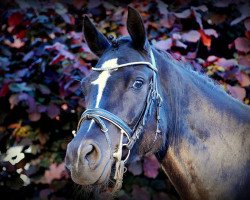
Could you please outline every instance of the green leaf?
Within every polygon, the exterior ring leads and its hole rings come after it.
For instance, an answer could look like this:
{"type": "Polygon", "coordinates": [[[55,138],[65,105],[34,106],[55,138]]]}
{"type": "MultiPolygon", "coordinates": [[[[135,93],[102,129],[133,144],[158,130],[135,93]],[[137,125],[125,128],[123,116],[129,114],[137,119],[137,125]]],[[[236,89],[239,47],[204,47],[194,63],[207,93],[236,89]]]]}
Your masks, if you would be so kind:
{"type": "Polygon", "coordinates": [[[21,83],[11,83],[9,86],[10,90],[13,92],[29,92],[34,91],[34,87],[31,85],[28,86],[25,82],[21,83]]]}

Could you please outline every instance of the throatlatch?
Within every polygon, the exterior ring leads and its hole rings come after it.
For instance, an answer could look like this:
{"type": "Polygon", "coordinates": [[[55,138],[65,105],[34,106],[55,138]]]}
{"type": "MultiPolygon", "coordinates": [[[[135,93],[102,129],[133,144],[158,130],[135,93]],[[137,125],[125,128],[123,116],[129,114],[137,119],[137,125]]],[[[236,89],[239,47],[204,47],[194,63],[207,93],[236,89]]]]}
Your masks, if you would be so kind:
{"type": "Polygon", "coordinates": [[[120,139],[118,148],[115,153],[109,155],[115,159],[116,165],[115,163],[116,169],[114,177],[116,181],[115,185],[113,189],[113,194],[117,191],[122,187],[123,175],[126,170],[125,165],[130,155],[130,152],[133,147],[135,143],[140,137],[144,130],[147,119],[151,114],[154,103],[155,101],[156,105],[156,120],[157,126],[156,133],[154,141],[155,142],[157,138],[159,133],[161,132],[160,127],[160,108],[162,101],[162,99],[158,90],[157,82],[157,78],[156,78],[158,70],[157,69],[155,59],[152,51],[150,48],[151,63],[142,61],[140,62],[133,62],[122,64],[117,66],[113,66],[102,68],[91,68],[95,71],[104,71],[115,70],[119,68],[137,65],[145,65],[152,69],[154,74],[150,83],[149,90],[145,104],[137,124],[133,128],[133,130],[121,119],[115,115],[106,110],[99,108],[87,109],[82,115],[78,123],[77,132],[84,120],[93,120],[97,123],[101,130],[105,134],[111,153],[111,141],[108,132],[108,130],[103,119],[111,123],[120,129],[121,131],[120,139]],[[122,158],[122,148],[125,147],[128,149],[128,153],[123,161],[122,158]],[[124,135],[127,137],[128,141],[126,144],[123,144],[123,139],[124,135]]]}

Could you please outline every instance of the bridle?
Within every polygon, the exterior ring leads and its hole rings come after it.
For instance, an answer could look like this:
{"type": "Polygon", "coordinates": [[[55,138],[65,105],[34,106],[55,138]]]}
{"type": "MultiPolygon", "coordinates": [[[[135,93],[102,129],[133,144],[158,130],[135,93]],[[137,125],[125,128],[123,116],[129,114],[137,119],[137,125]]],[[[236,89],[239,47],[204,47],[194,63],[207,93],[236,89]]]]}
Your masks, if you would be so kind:
{"type": "Polygon", "coordinates": [[[153,144],[157,138],[159,133],[161,133],[160,126],[160,110],[162,99],[159,92],[156,78],[158,70],[157,69],[155,59],[152,50],[150,50],[151,63],[143,61],[137,62],[132,62],[119,65],[102,68],[92,68],[92,70],[97,71],[103,71],[116,70],[119,68],[127,67],[137,65],[145,65],[150,68],[153,72],[153,76],[149,86],[149,90],[147,96],[143,109],[136,124],[132,129],[121,119],[115,115],[108,111],[100,108],[94,108],[85,110],[82,115],[78,123],[77,132],[84,120],[93,120],[97,123],[101,130],[105,134],[111,153],[111,143],[107,128],[103,120],[103,119],[111,123],[121,130],[120,140],[118,148],[113,154],[113,157],[116,161],[116,169],[114,177],[116,181],[113,191],[114,192],[118,191],[122,185],[123,175],[126,169],[125,164],[130,156],[130,152],[133,147],[135,143],[140,137],[143,131],[148,118],[151,114],[154,103],[155,101],[156,105],[156,121],[157,125],[155,137],[153,144]],[[122,151],[123,147],[127,147],[128,151],[125,159],[122,161],[122,151]],[[124,135],[127,137],[128,141],[126,144],[123,144],[123,139],[124,135]]]}

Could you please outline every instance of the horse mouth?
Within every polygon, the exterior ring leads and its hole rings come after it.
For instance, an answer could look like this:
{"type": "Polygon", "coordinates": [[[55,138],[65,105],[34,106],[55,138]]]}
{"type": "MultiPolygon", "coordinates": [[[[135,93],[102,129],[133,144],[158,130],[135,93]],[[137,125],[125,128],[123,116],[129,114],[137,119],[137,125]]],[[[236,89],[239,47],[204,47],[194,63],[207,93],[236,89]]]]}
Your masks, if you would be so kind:
{"type": "Polygon", "coordinates": [[[111,171],[111,166],[112,160],[108,160],[108,162],[102,168],[102,165],[101,165],[94,170],[87,170],[81,169],[85,167],[80,167],[76,170],[72,169],[71,171],[70,169],[72,181],[79,185],[84,186],[97,185],[106,184],[108,181],[110,177],[111,171]]]}
{"type": "Polygon", "coordinates": [[[112,161],[110,159],[106,164],[101,174],[96,183],[97,184],[101,184],[107,182],[109,180],[111,172],[111,165],[112,161]]]}

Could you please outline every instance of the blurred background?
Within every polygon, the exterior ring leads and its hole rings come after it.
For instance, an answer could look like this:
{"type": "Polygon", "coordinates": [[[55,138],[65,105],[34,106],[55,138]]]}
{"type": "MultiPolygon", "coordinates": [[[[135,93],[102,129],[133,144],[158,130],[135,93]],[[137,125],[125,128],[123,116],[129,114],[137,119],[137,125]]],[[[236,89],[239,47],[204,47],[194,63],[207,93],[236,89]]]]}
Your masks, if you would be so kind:
{"type": "MultiPolygon", "coordinates": [[[[158,48],[170,52],[174,59],[191,63],[196,70],[209,76],[231,95],[246,104],[250,104],[250,6],[248,1],[232,0],[217,1],[207,0],[203,1],[177,0],[170,0],[134,1],[130,0],[118,1],[113,0],[105,1],[94,0],[90,1],[75,0],[71,1],[5,0],[0,2],[0,149],[0,198],[4,195],[9,199],[91,199],[86,197],[80,187],[73,184],[64,168],[64,159],[67,143],[71,140],[76,129],[78,120],[84,109],[84,97],[79,86],[80,80],[91,72],[91,67],[95,65],[97,57],[91,53],[82,36],[82,25],[83,15],[87,14],[95,23],[99,30],[107,36],[111,34],[116,37],[127,34],[126,26],[127,4],[138,10],[143,18],[150,42],[158,48]]],[[[125,175],[123,187],[119,194],[118,199],[162,200],[179,198],[169,181],[161,170],[160,165],[154,156],[149,156],[130,165],[125,175]]]]}

